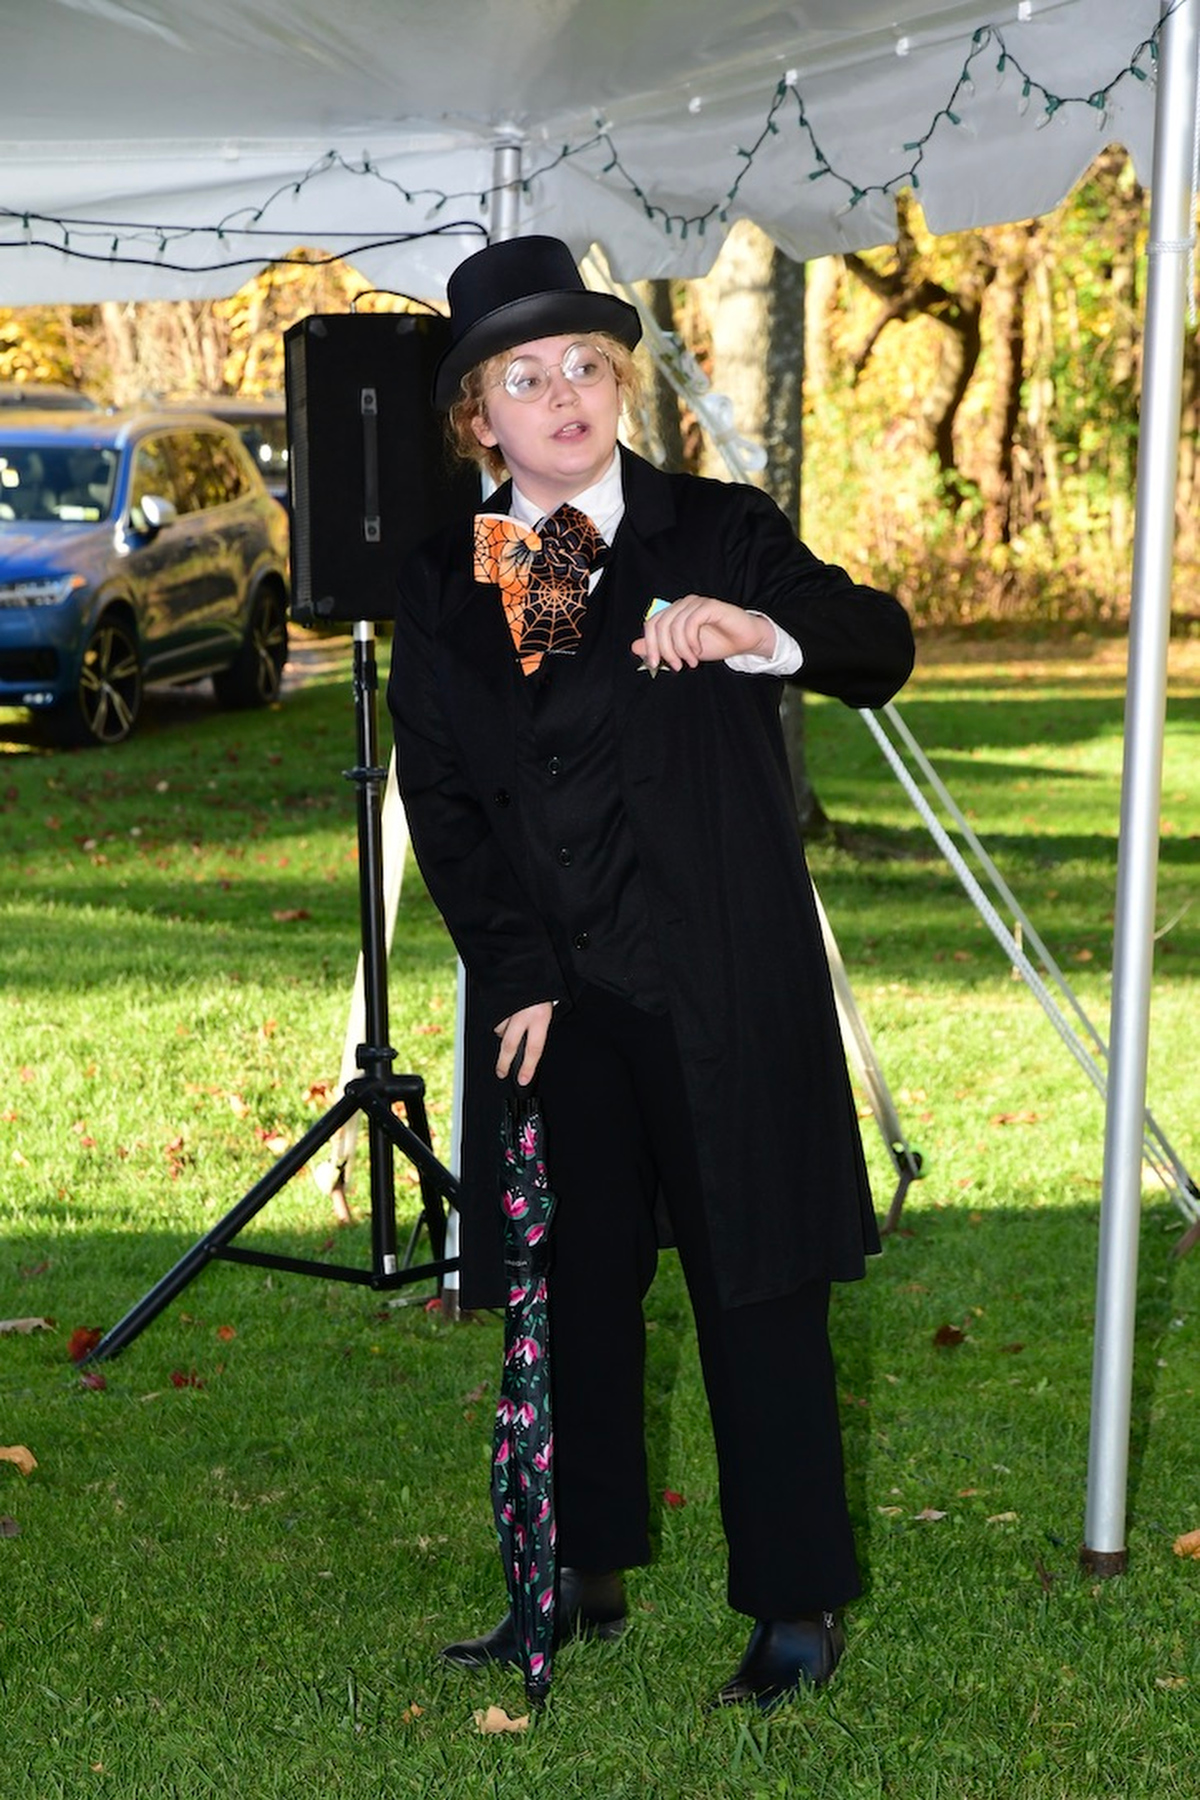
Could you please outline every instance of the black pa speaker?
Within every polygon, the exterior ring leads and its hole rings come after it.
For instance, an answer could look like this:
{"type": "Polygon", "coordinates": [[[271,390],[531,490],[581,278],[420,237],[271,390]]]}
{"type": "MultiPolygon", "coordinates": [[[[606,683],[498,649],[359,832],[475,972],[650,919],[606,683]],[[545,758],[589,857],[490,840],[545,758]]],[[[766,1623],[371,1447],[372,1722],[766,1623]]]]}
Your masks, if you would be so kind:
{"type": "Polygon", "coordinates": [[[449,322],[439,314],[345,314],[310,314],[285,333],[285,384],[289,449],[293,614],[301,625],[334,620],[392,620],[396,606],[396,573],[406,550],[451,517],[469,512],[479,501],[480,475],[466,464],[455,467],[429,397],[435,365],[451,341],[449,322]]]}

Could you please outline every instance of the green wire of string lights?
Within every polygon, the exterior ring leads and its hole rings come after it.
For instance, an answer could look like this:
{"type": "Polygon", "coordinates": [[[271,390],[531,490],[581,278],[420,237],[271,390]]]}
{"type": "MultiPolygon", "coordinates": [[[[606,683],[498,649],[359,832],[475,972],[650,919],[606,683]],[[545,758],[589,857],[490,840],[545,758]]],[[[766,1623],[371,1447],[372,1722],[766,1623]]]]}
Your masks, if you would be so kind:
{"type": "MultiPolygon", "coordinates": [[[[330,149],[298,176],[279,185],[258,205],[227,214],[213,225],[195,226],[59,217],[0,207],[0,217],[19,224],[19,235],[0,239],[0,250],[36,245],[88,260],[141,263],[188,272],[236,266],[331,261],[432,236],[488,236],[479,218],[440,219],[448,206],[470,206],[485,216],[495,195],[511,188],[510,181],[457,192],[431,188],[411,189],[388,177],[366,152],[357,163],[330,149]],[[309,229],[331,255],[228,256],[207,264],[168,262],[167,251],[188,238],[211,237],[227,251],[230,238],[279,237],[267,218],[279,198],[295,196],[334,170],[374,181],[391,189],[407,207],[423,206],[426,220],[441,219],[433,229],[383,232],[366,240],[349,233],[309,229]]],[[[1095,111],[1101,129],[1107,124],[1111,96],[1129,78],[1144,83],[1156,75],[1161,27],[1183,0],[1174,0],[1153,30],[1103,86],[1081,93],[1058,93],[1037,77],[1012,50],[1001,28],[990,24],[973,30],[960,71],[944,103],[935,109],[924,131],[902,145],[907,162],[888,176],[867,182],[839,168],[822,146],[800,88],[798,70],[789,70],[775,85],[760,128],[752,141],[731,151],[739,164],[727,189],[700,211],[688,215],[665,208],[627,166],[609,123],[597,118],[594,131],[576,143],[569,142],[518,179],[525,196],[562,164],[602,152],[604,159],[595,176],[602,183],[618,182],[666,236],[703,235],[713,220],[725,225],[766,148],[789,124],[808,147],[808,181],[828,181],[845,191],[839,215],[849,213],[869,197],[920,189],[922,167],[933,138],[944,128],[964,130],[975,93],[975,74],[985,55],[996,53],[995,76],[1000,85],[1013,73],[1019,81],[1018,112],[1040,107],[1036,128],[1046,127],[1062,112],[1084,106],[1095,111]]]]}

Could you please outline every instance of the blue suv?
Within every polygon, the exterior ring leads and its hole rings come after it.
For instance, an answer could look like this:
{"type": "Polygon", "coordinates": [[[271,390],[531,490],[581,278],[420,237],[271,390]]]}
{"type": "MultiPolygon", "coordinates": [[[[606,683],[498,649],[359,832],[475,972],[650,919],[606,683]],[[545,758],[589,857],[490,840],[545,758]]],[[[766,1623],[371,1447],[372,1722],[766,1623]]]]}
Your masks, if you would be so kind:
{"type": "Polygon", "coordinates": [[[278,699],[287,652],[288,525],[235,430],[209,417],[165,412],[51,413],[16,408],[0,418],[0,706],[20,706],[41,714],[62,742],[117,744],[134,730],[146,682],[186,683],[211,675],[218,702],[231,707],[263,706],[278,699]]]}

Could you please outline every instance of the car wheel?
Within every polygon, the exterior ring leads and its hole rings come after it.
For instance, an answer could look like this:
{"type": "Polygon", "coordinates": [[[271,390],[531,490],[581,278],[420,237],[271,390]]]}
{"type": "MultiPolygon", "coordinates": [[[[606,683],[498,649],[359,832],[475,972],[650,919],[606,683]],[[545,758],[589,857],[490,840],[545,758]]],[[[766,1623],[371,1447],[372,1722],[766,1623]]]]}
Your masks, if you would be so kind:
{"type": "Polygon", "coordinates": [[[256,595],[246,633],[237,655],[228,668],[213,676],[214,691],[221,705],[232,708],[263,707],[279,699],[288,647],[286,610],[283,595],[274,586],[263,586],[256,595]]]}
{"type": "Polygon", "coordinates": [[[133,731],[141,710],[143,681],[137,641],[132,625],[121,616],[110,614],[100,619],[83,653],[75,701],[52,718],[60,737],[66,742],[109,746],[126,740],[133,731]]]}

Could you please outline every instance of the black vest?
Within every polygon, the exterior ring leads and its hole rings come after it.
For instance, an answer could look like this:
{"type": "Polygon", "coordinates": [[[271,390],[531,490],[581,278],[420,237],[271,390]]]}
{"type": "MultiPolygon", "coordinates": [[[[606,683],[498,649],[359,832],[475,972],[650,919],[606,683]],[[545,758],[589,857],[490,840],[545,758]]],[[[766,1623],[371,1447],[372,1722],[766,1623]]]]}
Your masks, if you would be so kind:
{"type": "Polygon", "coordinates": [[[523,816],[529,820],[528,849],[538,902],[566,976],[574,986],[588,982],[614,992],[646,1011],[666,1011],[666,1000],[633,840],[620,795],[612,697],[613,627],[603,576],[590,597],[578,648],[573,655],[547,655],[534,675],[524,676],[514,658],[514,678],[523,690],[523,721],[517,759],[523,816]]]}

